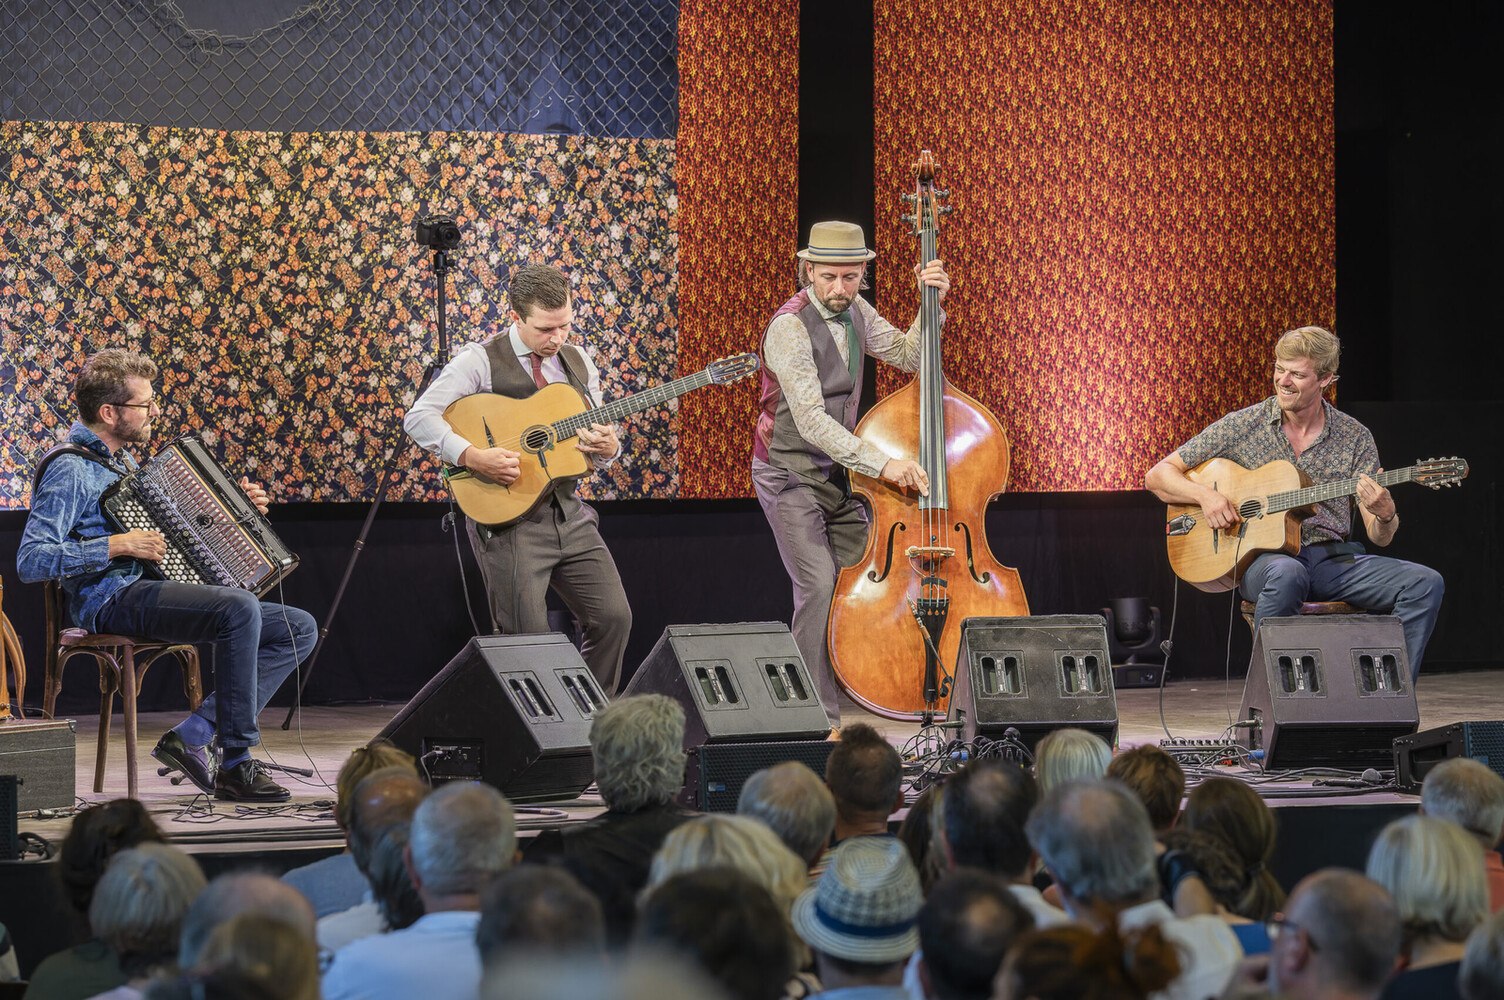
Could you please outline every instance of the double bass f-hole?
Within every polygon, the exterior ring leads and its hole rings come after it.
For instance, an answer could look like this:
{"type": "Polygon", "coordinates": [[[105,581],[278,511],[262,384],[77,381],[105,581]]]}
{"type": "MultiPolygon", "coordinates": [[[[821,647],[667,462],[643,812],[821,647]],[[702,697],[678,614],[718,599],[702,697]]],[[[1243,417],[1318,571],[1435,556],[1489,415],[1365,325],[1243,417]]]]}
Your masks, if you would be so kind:
{"type": "Polygon", "coordinates": [[[880,574],[874,570],[869,570],[866,577],[874,583],[881,582],[887,578],[892,568],[893,562],[893,550],[897,533],[906,530],[904,522],[897,522],[891,526],[887,536],[886,549],[884,560],[880,574]]]}

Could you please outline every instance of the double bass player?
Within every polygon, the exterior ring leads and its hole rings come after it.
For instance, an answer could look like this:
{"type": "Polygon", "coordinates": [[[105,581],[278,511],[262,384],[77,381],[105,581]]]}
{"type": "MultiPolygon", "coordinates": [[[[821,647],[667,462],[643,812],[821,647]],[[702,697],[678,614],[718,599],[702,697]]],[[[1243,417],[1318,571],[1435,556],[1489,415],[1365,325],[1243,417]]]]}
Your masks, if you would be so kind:
{"type": "MultiPolygon", "coordinates": [[[[864,356],[868,354],[906,371],[917,371],[920,358],[919,318],[906,330],[899,330],[857,293],[866,286],[866,265],[877,255],[866,246],[862,227],[837,221],[813,224],[808,245],[797,253],[798,292],[774,313],[762,338],[763,374],[751,469],[754,487],[794,589],[793,636],[833,727],[839,726],[838,691],[827,647],[827,626],[834,587],[840,567],[856,561],[865,547],[867,527],[865,509],[851,494],[848,469],[926,495],[930,480],[914,458],[892,455],[854,435],[862,386],[864,356]]],[[[951,285],[941,260],[932,260],[917,272],[920,285],[934,288],[942,300],[951,285]]]]}

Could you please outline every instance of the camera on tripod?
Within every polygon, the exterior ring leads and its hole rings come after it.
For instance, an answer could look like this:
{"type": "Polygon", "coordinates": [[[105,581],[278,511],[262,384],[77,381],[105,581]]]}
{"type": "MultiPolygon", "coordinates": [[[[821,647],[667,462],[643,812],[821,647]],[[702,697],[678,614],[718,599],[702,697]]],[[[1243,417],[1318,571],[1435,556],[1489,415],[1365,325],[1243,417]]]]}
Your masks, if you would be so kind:
{"type": "Polygon", "coordinates": [[[417,219],[415,223],[415,236],[417,244],[441,251],[455,250],[459,245],[461,238],[459,227],[453,218],[439,216],[432,216],[417,219]]]}

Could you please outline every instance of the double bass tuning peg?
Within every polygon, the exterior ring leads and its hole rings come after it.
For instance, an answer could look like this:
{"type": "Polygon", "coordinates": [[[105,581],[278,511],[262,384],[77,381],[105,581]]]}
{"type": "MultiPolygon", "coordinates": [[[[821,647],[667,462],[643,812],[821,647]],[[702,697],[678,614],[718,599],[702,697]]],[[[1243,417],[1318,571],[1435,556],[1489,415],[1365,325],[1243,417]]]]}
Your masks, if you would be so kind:
{"type": "Polygon", "coordinates": [[[900,194],[901,201],[912,204],[917,202],[917,195],[911,192],[905,192],[900,194]]]}
{"type": "Polygon", "coordinates": [[[915,215],[911,213],[905,213],[900,216],[900,221],[906,223],[914,223],[917,221],[915,215]]]}
{"type": "Polygon", "coordinates": [[[939,213],[943,215],[950,215],[954,210],[953,206],[949,205],[946,205],[939,208],[939,213]]]}

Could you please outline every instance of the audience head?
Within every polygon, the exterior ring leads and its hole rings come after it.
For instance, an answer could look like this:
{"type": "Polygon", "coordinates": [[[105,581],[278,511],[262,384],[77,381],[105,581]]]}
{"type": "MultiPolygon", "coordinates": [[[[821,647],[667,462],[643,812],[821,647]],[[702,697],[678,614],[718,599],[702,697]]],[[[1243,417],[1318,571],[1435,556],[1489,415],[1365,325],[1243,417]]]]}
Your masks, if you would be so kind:
{"type": "Polygon", "coordinates": [[[136,979],[175,958],[185,913],[207,883],[196,861],[179,849],[164,843],[147,842],[116,853],[95,889],[89,911],[91,931],[117,954],[121,969],[129,979],[136,979]]]}
{"type": "Polygon", "coordinates": [[[339,828],[348,831],[351,827],[351,816],[357,787],[364,778],[376,772],[391,768],[398,768],[415,777],[419,774],[413,756],[383,740],[376,740],[368,745],[355,748],[340,769],[336,782],[336,794],[335,817],[339,828]]]}
{"type": "Polygon", "coordinates": [[[929,1000],[988,1000],[1002,960],[1018,936],[1033,927],[1033,918],[1009,889],[1007,882],[988,872],[961,868],[944,875],[932,888],[918,916],[919,943],[922,956],[919,974],[929,1000]]]}
{"type": "Polygon", "coordinates": [[[373,898],[379,907],[386,930],[400,930],[412,925],[425,914],[425,906],[414,884],[406,862],[411,827],[406,823],[394,823],[385,827],[368,853],[366,875],[373,898]]]}
{"type": "Polygon", "coordinates": [[[481,1000],[512,1000],[522,997],[532,1000],[579,1000],[585,996],[594,1000],[723,1000],[729,995],[693,962],[669,953],[641,950],[607,966],[596,960],[571,963],[561,962],[557,956],[509,955],[487,972],[481,987],[481,1000]]]}
{"type": "Polygon", "coordinates": [[[902,763],[896,750],[869,724],[855,723],[844,727],[827,760],[825,781],[834,799],[839,822],[850,825],[879,822],[885,824],[889,816],[901,806],[902,763]]]}
{"type": "Polygon", "coordinates": [[[795,929],[816,955],[816,967],[827,990],[843,984],[899,982],[904,964],[918,946],[917,914],[923,902],[917,871],[905,847],[892,837],[860,836],[839,844],[816,886],[803,893],[794,905],[792,916],[795,929]]]}
{"type": "Polygon", "coordinates": [[[1038,786],[1030,774],[1014,761],[987,759],[972,762],[948,779],[942,799],[942,831],[946,853],[952,866],[977,868],[991,872],[1011,881],[1027,875],[1034,854],[1023,827],[1039,798],[1038,786]]]}
{"type": "Polygon", "coordinates": [[[192,903],[183,921],[179,944],[178,965],[186,970],[198,965],[205,945],[216,928],[241,914],[254,913],[287,923],[310,940],[315,936],[316,920],[312,906],[302,894],[279,879],[260,873],[232,873],[219,876],[209,883],[192,903]]]}
{"type": "Polygon", "coordinates": [[[561,868],[538,865],[521,865],[501,874],[488,885],[482,895],[481,916],[476,935],[483,964],[490,966],[511,949],[522,949],[529,953],[603,955],[605,950],[604,922],[600,903],[576,878],[561,868]]]}
{"type": "Polygon", "coordinates": [[[441,897],[477,895],[491,879],[511,866],[516,856],[516,825],[511,803],[495,788],[478,782],[454,782],[434,791],[421,802],[411,821],[407,853],[413,882],[428,909],[435,910],[434,901],[441,897]]]}
{"type": "Polygon", "coordinates": [[[1484,922],[1469,936],[1458,979],[1459,990],[1464,1000],[1494,1000],[1504,996],[1504,911],[1500,911],[1484,922]]]}
{"type": "Polygon", "coordinates": [[[1380,833],[1368,855],[1367,875],[1389,891],[1400,914],[1408,946],[1418,941],[1437,940],[1461,943],[1488,915],[1487,881],[1482,852],[1474,838],[1454,824],[1428,816],[1414,815],[1392,822],[1380,833]]]}
{"type": "Polygon", "coordinates": [[[394,825],[407,827],[419,805],[431,792],[431,788],[413,773],[402,766],[383,768],[368,774],[357,783],[352,791],[348,819],[348,842],[352,857],[358,869],[369,878],[372,851],[385,830],[394,825]]]}
{"type": "Polygon", "coordinates": [[[1184,856],[1190,862],[1185,874],[1195,874],[1216,902],[1229,913],[1235,914],[1247,890],[1249,881],[1244,866],[1231,847],[1219,838],[1207,834],[1181,828],[1168,831],[1160,840],[1166,851],[1159,856],[1158,866],[1162,880],[1162,889],[1172,890],[1176,887],[1163,881],[1168,863],[1176,855],[1184,856]]]}
{"type": "Polygon", "coordinates": [[[1092,733],[1078,728],[1064,728],[1052,731],[1041,740],[1035,750],[1035,774],[1042,794],[1068,782],[1100,779],[1105,775],[1112,756],[1111,749],[1104,740],[1092,733]]]}
{"type": "Polygon", "coordinates": [[[1137,795],[1144,804],[1157,835],[1161,836],[1173,826],[1179,813],[1186,786],[1186,776],[1181,766],[1168,752],[1149,742],[1119,754],[1110,761],[1105,775],[1119,780],[1137,795]]]}
{"type": "Polygon", "coordinates": [[[126,798],[114,800],[88,807],[76,814],[60,846],[58,872],[69,900],[79,913],[87,914],[96,885],[114,855],[121,850],[149,842],[163,842],[164,838],[146,808],[138,800],[126,798]]]}
{"type": "Polygon", "coordinates": [[[1271,988],[1281,997],[1316,998],[1339,994],[1378,996],[1394,969],[1400,953],[1402,932],[1399,912],[1389,893],[1379,884],[1352,870],[1329,868],[1312,873],[1296,885],[1271,950],[1268,975],[1271,988]]]}
{"type": "Polygon", "coordinates": [[[931,887],[948,869],[949,864],[944,855],[943,835],[937,831],[942,821],[944,784],[937,782],[928,785],[918,794],[908,809],[896,833],[897,839],[905,845],[919,873],[922,891],[927,895],[931,887]]]}
{"type": "Polygon", "coordinates": [[[752,774],[743,785],[736,810],[739,815],[749,816],[763,822],[779,836],[785,844],[809,866],[815,863],[828,845],[835,826],[835,802],[829,789],[807,765],[796,761],[787,761],[752,774]]]}
{"type": "Polygon", "coordinates": [[[1277,825],[1272,812],[1259,794],[1245,782],[1225,777],[1213,777],[1197,785],[1188,796],[1183,824],[1187,829],[1217,837],[1232,849],[1242,864],[1247,878],[1247,888],[1231,911],[1253,920],[1269,920],[1285,903],[1285,892],[1268,868],[1275,846],[1277,825]]]}
{"type": "Polygon", "coordinates": [[[596,715],[592,723],[589,736],[594,762],[594,773],[599,792],[609,809],[616,812],[631,812],[672,802],[684,783],[685,759],[683,748],[685,719],[682,707],[672,699],[660,694],[644,694],[617,699],[596,715]]]}
{"type": "Polygon", "coordinates": [[[1479,761],[1460,757],[1443,761],[1432,768],[1425,776],[1422,788],[1422,811],[1427,815],[1456,824],[1474,836],[1486,850],[1494,850],[1504,829],[1504,778],[1479,761]]]}
{"type": "Polygon", "coordinates": [[[1026,823],[1027,837],[1053,874],[1072,915],[1083,919],[1102,908],[1115,911],[1158,897],[1158,882],[1154,834],[1147,813],[1139,799],[1120,782],[1111,779],[1062,785],[1046,794],[1026,823]]]}
{"type": "Polygon", "coordinates": [[[284,921],[258,913],[244,913],[229,920],[215,929],[204,947],[199,968],[242,976],[249,980],[274,986],[278,996],[291,1000],[320,1000],[320,972],[315,941],[284,921]]]}
{"type": "Polygon", "coordinates": [[[783,908],[758,881],[744,872],[722,866],[681,872],[653,885],[644,897],[635,931],[636,945],[673,951],[692,959],[736,1000],[779,1000],[786,984],[797,968],[792,939],[787,932],[783,908]]]}
{"type": "Polygon", "coordinates": [[[1070,924],[1029,931],[1020,936],[1008,954],[996,979],[994,996],[1002,1000],[1139,1000],[1166,989],[1179,975],[1182,967],[1175,947],[1155,924],[1123,934],[1111,921],[1099,931],[1082,925],[1070,924]]]}

